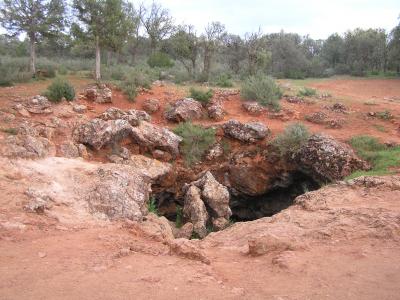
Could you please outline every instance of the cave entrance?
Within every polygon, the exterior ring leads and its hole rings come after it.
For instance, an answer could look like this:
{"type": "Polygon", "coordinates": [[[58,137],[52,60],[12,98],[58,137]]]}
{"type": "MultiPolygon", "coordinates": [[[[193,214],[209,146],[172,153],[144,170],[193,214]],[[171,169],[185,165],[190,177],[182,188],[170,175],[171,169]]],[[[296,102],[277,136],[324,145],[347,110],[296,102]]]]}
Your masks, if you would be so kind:
{"type": "Polygon", "coordinates": [[[316,190],[320,188],[320,184],[319,184],[309,176],[301,172],[296,172],[291,174],[289,183],[277,187],[260,196],[250,196],[240,195],[236,196],[231,193],[230,208],[231,206],[232,214],[231,219],[234,221],[250,221],[265,217],[269,217],[292,205],[296,197],[310,191],[316,190]]]}
{"type": "MultiPolygon", "coordinates": [[[[277,179],[275,188],[262,195],[258,196],[236,195],[231,190],[230,195],[230,207],[232,211],[231,220],[235,222],[256,220],[265,217],[269,217],[287,208],[292,205],[296,197],[310,191],[316,190],[320,188],[320,184],[307,175],[301,172],[293,172],[283,181],[277,179]]],[[[152,195],[154,199],[158,214],[164,216],[170,221],[179,223],[183,221],[182,211],[184,199],[180,198],[176,198],[176,194],[167,191],[163,191],[152,195]]]]}

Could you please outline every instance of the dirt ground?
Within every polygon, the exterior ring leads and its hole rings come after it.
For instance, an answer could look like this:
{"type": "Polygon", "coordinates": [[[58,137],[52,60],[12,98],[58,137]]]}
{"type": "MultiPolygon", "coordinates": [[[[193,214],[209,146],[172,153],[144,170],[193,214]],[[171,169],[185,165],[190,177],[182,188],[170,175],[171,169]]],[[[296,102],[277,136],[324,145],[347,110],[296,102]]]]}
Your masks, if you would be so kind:
{"type": "MultiPolygon", "coordinates": [[[[310,221],[300,224],[302,229],[317,228],[307,236],[317,241],[303,251],[286,251],[281,255],[269,254],[258,257],[252,257],[246,254],[248,249],[237,241],[230,246],[220,246],[225,240],[233,239],[229,232],[210,236],[209,240],[199,246],[211,261],[211,265],[169,254],[167,245],[134,231],[124,222],[110,222],[65,224],[52,217],[26,213],[22,210],[24,189],[29,186],[31,177],[15,172],[11,172],[0,160],[0,299],[272,299],[276,300],[313,299],[400,299],[400,268],[399,223],[387,225],[385,217],[399,216],[399,189],[388,191],[373,190],[370,194],[366,189],[354,190],[350,189],[339,197],[349,201],[343,210],[360,212],[356,217],[364,222],[369,219],[364,210],[373,205],[372,211],[383,214],[383,218],[371,219],[372,224],[367,225],[377,231],[353,238],[341,235],[342,227],[335,229],[328,225],[339,220],[349,228],[358,224],[349,222],[339,216],[330,219],[320,228],[310,221]],[[129,253],[123,252],[130,247],[129,253]]],[[[382,142],[391,141],[400,142],[400,79],[331,79],[309,82],[308,86],[330,93],[332,97],[325,99],[309,99],[308,103],[292,104],[282,100],[283,111],[289,111],[288,120],[274,119],[266,112],[256,118],[244,112],[239,95],[230,96],[223,101],[226,115],[223,123],[230,119],[236,119],[244,122],[259,121],[267,125],[276,136],[288,123],[302,121],[314,132],[325,132],[342,141],[346,141],[354,135],[366,134],[378,137],[382,142]],[[342,129],[331,129],[304,120],[305,116],[316,111],[328,111],[325,107],[338,102],[345,104],[349,112],[345,114],[328,112],[331,116],[346,119],[342,129]],[[388,110],[393,114],[394,120],[383,120],[367,116],[369,112],[388,110]]],[[[140,94],[133,104],[120,91],[113,91],[113,104],[92,104],[83,99],[77,100],[89,107],[88,117],[93,117],[110,107],[142,109],[143,101],[150,98],[158,99],[163,109],[152,116],[152,122],[164,126],[175,127],[163,119],[163,113],[168,104],[188,94],[189,87],[167,85],[157,86],[140,94]]],[[[41,81],[0,89],[0,110],[8,112],[18,99],[38,94],[45,89],[50,81],[41,81]]],[[[70,80],[79,93],[91,80],[71,77],[70,80]]],[[[22,117],[16,114],[16,119],[10,122],[0,121],[0,127],[4,129],[15,127],[21,121],[22,117]]],[[[297,86],[294,82],[286,81],[287,93],[295,93],[297,86]]],[[[32,116],[32,120],[44,122],[45,116],[32,116]]],[[[207,125],[217,124],[206,119],[196,122],[207,125]]],[[[290,219],[293,213],[290,209],[281,219],[290,219]]],[[[0,139],[4,139],[8,133],[1,131],[0,139]]],[[[257,229],[257,225],[259,220],[252,223],[257,229]]],[[[62,135],[55,140],[64,140],[62,135]]]]}

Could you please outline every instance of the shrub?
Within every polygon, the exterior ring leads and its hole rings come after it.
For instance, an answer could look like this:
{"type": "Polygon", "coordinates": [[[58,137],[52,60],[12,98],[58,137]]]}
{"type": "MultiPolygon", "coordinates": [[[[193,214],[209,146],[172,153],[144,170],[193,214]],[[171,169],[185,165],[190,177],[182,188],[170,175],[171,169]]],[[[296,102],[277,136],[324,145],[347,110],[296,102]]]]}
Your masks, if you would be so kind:
{"type": "Polygon", "coordinates": [[[148,211],[151,213],[155,213],[153,214],[159,215],[157,205],[154,197],[151,197],[148,203],[148,211]]]}
{"type": "Polygon", "coordinates": [[[276,110],[280,109],[279,101],[282,95],[282,93],[279,87],[275,82],[272,77],[267,76],[263,75],[250,76],[243,84],[241,90],[241,96],[246,100],[254,100],[264,106],[268,106],[276,110]]]}
{"type": "Polygon", "coordinates": [[[61,65],[58,69],[57,71],[59,75],[66,75],[68,74],[68,70],[65,66],[61,65]]]}
{"type": "Polygon", "coordinates": [[[387,110],[380,112],[376,112],[376,116],[380,119],[385,120],[389,120],[393,119],[393,116],[389,110],[387,110]]]}
{"type": "Polygon", "coordinates": [[[372,165],[372,169],[368,171],[357,171],[350,175],[347,179],[349,179],[365,175],[369,176],[376,175],[380,175],[391,174],[395,172],[391,168],[400,166],[400,146],[390,148],[385,145],[380,143],[376,138],[369,136],[357,136],[352,138],[349,142],[359,156],[367,161],[372,165]]]}
{"type": "Polygon", "coordinates": [[[311,97],[316,95],[317,93],[315,89],[304,87],[303,89],[299,90],[298,94],[296,94],[300,97],[311,97]]]}
{"type": "Polygon", "coordinates": [[[285,128],[284,132],[277,136],[272,143],[277,149],[281,157],[287,156],[298,151],[303,144],[307,141],[310,135],[308,129],[304,124],[300,123],[294,123],[289,125],[285,128]]]}
{"type": "Polygon", "coordinates": [[[147,61],[148,65],[153,68],[157,67],[164,68],[169,68],[174,66],[174,64],[173,62],[168,55],[162,52],[157,52],[155,53],[150,55],[147,61]]]}
{"type": "Polygon", "coordinates": [[[213,95],[213,91],[210,89],[208,91],[204,91],[193,88],[191,88],[190,91],[190,97],[204,104],[210,103],[209,102],[213,95]]]}
{"type": "Polygon", "coordinates": [[[226,74],[222,74],[216,79],[215,84],[220,87],[232,87],[233,85],[232,81],[230,76],[226,74]]]}
{"type": "Polygon", "coordinates": [[[50,101],[55,102],[59,102],[61,101],[63,97],[68,101],[72,101],[74,99],[75,95],[75,91],[72,85],[71,85],[66,81],[61,79],[57,79],[52,82],[52,83],[47,89],[47,90],[44,94],[50,101]]]}
{"type": "Polygon", "coordinates": [[[189,166],[201,160],[206,151],[215,143],[215,135],[216,131],[212,128],[205,128],[199,125],[195,125],[189,122],[178,124],[178,126],[174,129],[175,133],[183,138],[182,147],[184,158],[186,162],[189,166]]]}
{"type": "Polygon", "coordinates": [[[126,80],[121,82],[117,85],[120,90],[126,95],[127,95],[129,101],[134,102],[135,99],[137,95],[137,86],[134,80],[126,80]]]}
{"type": "Polygon", "coordinates": [[[10,135],[17,135],[18,133],[18,128],[2,128],[1,131],[10,135]]]}

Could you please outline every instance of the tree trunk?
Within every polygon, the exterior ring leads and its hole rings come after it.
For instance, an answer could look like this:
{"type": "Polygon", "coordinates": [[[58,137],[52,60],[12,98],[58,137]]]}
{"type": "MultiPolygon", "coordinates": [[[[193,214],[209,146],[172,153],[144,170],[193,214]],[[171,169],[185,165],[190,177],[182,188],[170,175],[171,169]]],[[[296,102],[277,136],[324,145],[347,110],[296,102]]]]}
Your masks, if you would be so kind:
{"type": "Polygon", "coordinates": [[[96,54],[95,71],[95,79],[96,81],[100,81],[101,79],[101,54],[100,50],[99,37],[96,37],[96,54]]]}
{"type": "Polygon", "coordinates": [[[209,49],[206,48],[204,54],[204,63],[203,72],[204,78],[207,82],[209,78],[210,67],[211,63],[211,54],[209,50],[209,49]]]}
{"type": "Polygon", "coordinates": [[[194,79],[196,75],[196,58],[192,58],[191,63],[192,61],[192,72],[191,76],[193,80],[194,79]]]}
{"type": "Polygon", "coordinates": [[[111,64],[112,57],[112,53],[109,49],[107,52],[107,66],[110,66],[111,64]]]}
{"type": "Polygon", "coordinates": [[[37,74],[36,73],[36,59],[35,38],[35,34],[30,34],[29,39],[30,37],[30,70],[33,75],[37,74]]]}

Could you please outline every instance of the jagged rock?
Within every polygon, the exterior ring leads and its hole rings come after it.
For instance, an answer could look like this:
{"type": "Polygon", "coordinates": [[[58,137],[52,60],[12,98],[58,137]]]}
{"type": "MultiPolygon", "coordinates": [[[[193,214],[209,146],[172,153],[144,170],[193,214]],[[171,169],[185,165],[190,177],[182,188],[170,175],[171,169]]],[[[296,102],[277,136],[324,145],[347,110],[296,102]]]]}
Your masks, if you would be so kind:
{"type": "Polygon", "coordinates": [[[165,217],[159,217],[152,213],[150,213],[144,217],[143,222],[140,223],[140,229],[148,236],[158,241],[164,242],[168,242],[173,241],[174,237],[172,229],[168,221],[165,217]]]}
{"type": "Polygon", "coordinates": [[[229,226],[229,220],[223,217],[218,217],[220,218],[212,218],[212,220],[213,230],[218,231],[222,230],[229,226]]]}
{"type": "Polygon", "coordinates": [[[193,225],[193,230],[201,239],[207,235],[207,229],[206,227],[208,218],[208,214],[204,203],[201,198],[201,190],[197,187],[191,184],[188,188],[185,194],[184,200],[184,204],[183,213],[186,218],[190,220],[193,225]]]}
{"type": "Polygon", "coordinates": [[[259,116],[261,113],[265,111],[265,108],[260,105],[259,103],[255,102],[244,102],[242,105],[243,109],[249,113],[250,114],[255,116],[259,116]]]}
{"type": "Polygon", "coordinates": [[[175,228],[174,230],[174,234],[175,238],[182,238],[189,239],[191,238],[193,233],[194,227],[192,223],[189,222],[185,224],[180,228],[175,228]]]}
{"type": "Polygon", "coordinates": [[[218,182],[210,172],[206,172],[200,179],[191,183],[191,185],[198,187],[201,191],[201,198],[207,206],[211,209],[210,215],[215,218],[221,217],[228,220],[232,214],[229,206],[229,202],[230,196],[227,188],[218,182]]]}
{"type": "Polygon", "coordinates": [[[211,147],[208,151],[206,157],[207,160],[213,160],[220,157],[224,154],[224,150],[222,145],[219,143],[217,143],[211,147]]]}
{"type": "Polygon", "coordinates": [[[357,157],[354,152],[350,147],[339,142],[332,138],[332,137],[320,134],[316,134],[311,136],[295,155],[295,160],[300,168],[311,175],[316,180],[320,180],[324,182],[339,180],[349,175],[356,170],[368,169],[368,164],[357,157]]]}
{"type": "Polygon", "coordinates": [[[89,209],[91,213],[104,216],[110,219],[115,219],[126,218],[135,221],[141,221],[143,217],[147,212],[147,208],[146,203],[149,198],[150,184],[149,180],[145,178],[132,167],[124,165],[115,165],[111,164],[100,167],[96,172],[96,177],[86,198],[89,205],[89,209]]]}
{"type": "Polygon", "coordinates": [[[345,124],[345,120],[340,118],[333,118],[335,119],[330,119],[326,121],[326,127],[334,129],[339,129],[343,128],[344,124],[345,124]]]}
{"type": "Polygon", "coordinates": [[[165,113],[165,118],[170,121],[177,122],[183,122],[202,118],[203,114],[202,105],[197,101],[191,98],[185,98],[175,102],[165,113]]]}
{"type": "Polygon", "coordinates": [[[83,105],[74,105],[73,107],[73,111],[80,114],[86,113],[87,110],[87,106],[83,105]]]}
{"type": "Polygon", "coordinates": [[[327,120],[328,117],[324,112],[320,111],[318,112],[316,112],[309,115],[306,115],[305,118],[306,120],[312,123],[319,124],[325,124],[327,120]]]}
{"type": "Polygon", "coordinates": [[[155,99],[149,99],[145,100],[142,107],[143,107],[143,110],[150,114],[152,114],[156,112],[160,109],[160,105],[159,100],[155,99]]]}
{"type": "Polygon", "coordinates": [[[122,109],[112,107],[108,109],[103,113],[99,116],[99,118],[105,121],[122,119],[127,121],[133,126],[137,126],[139,125],[141,121],[150,121],[151,117],[144,111],[137,110],[133,109],[126,111],[120,110],[122,109]]]}
{"type": "Polygon", "coordinates": [[[167,162],[171,160],[172,158],[171,154],[167,152],[159,150],[154,150],[152,153],[153,158],[157,159],[158,160],[167,162]]]}
{"type": "Polygon", "coordinates": [[[200,261],[206,264],[210,264],[210,261],[203,252],[198,246],[196,246],[194,242],[187,239],[182,238],[180,239],[176,239],[174,240],[169,244],[170,248],[170,253],[173,254],[189,259],[194,260],[200,261]]]}
{"type": "Polygon", "coordinates": [[[209,118],[214,119],[212,120],[220,121],[224,119],[224,110],[223,105],[221,101],[215,101],[214,103],[207,107],[207,110],[209,118]]]}
{"type": "Polygon", "coordinates": [[[304,99],[302,97],[294,96],[286,96],[285,98],[287,102],[292,103],[299,104],[304,103],[304,99]]]}
{"type": "Polygon", "coordinates": [[[15,107],[15,108],[22,117],[29,118],[30,116],[30,114],[28,110],[26,110],[26,108],[21,104],[17,104],[15,107]]]}
{"type": "Polygon", "coordinates": [[[18,135],[14,136],[8,136],[5,141],[5,146],[3,149],[3,155],[8,157],[19,158],[34,159],[43,158],[47,156],[54,155],[55,151],[55,147],[48,139],[41,137],[37,137],[29,135],[18,135]]]}
{"type": "Polygon", "coordinates": [[[48,210],[51,206],[50,202],[54,200],[48,195],[42,191],[36,190],[29,188],[25,193],[30,199],[30,200],[24,207],[25,210],[29,212],[34,212],[40,214],[44,213],[47,208],[48,210]]]}
{"type": "Polygon", "coordinates": [[[244,124],[236,120],[231,120],[223,125],[224,134],[228,136],[239,140],[243,142],[250,142],[250,143],[266,138],[270,133],[270,129],[263,124],[259,122],[252,122],[244,124]]]}
{"type": "Polygon", "coordinates": [[[145,121],[142,121],[139,126],[131,128],[131,132],[133,140],[142,147],[144,147],[152,151],[155,149],[157,149],[169,152],[173,157],[177,157],[179,154],[179,145],[182,140],[182,138],[175,134],[171,131],[166,128],[160,127],[149,123],[145,121]]]}
{"type": "Polygon", "coordinates": [[[63,143],[60,145],[60,152],[61,156],[69,158],[75,158],[80,156],[80,152],[76,144],[75,145],[72,141],[68,141],[63,143]]]}
{"type": "Polygon", "coordinates": [[[51,107],[52,105],[50,101],[46,97],[38,95],[34,96],[34,97],[27,100],[24,105],[26,109],[29,113],[38,114],[48,114],[52,113],[51,107]]]}
{"type": "Polygon", "coordinates": [[[161,162],[157,160],[153,159],[140,155],[132,155],[126,163],[130,166],[134,168],[140,175],[151,180],[153,184],[155,183],[159,183],[167,177],[171,177],[174,175],[172,174],[173,170],[172,165],[168,163],[161,162]]]}
{"type": "Polygon", "coordinates": [[[120,141],[122,139],[129,136],[131,134],[132,128],[128,121],[119,119],[113,120],[105,121],[101,119],[95,118],[86,123],[80,125],[76,127],[73,133],[74,138],[76,142],[91,146],[97,150],[101,149],[103,146],[120,141]]]}
{"type": "Polygon", "coordinates": [[[344,104],[340,103],[334,103],[333,105],[325,107],[328,109],[334,112],[341,113],[345,114],[348,113],[348,109],[344,104]]]}
{"type": "Polygon", "coordinates": [[[112,93],[111,89],[110,89],[104,85],[98,85],[94,86],[91,86],[87,88],[84,92],[84,96],[85,96],[87,100],[96,102],[97,103],[112,103],[112,93]]]}

